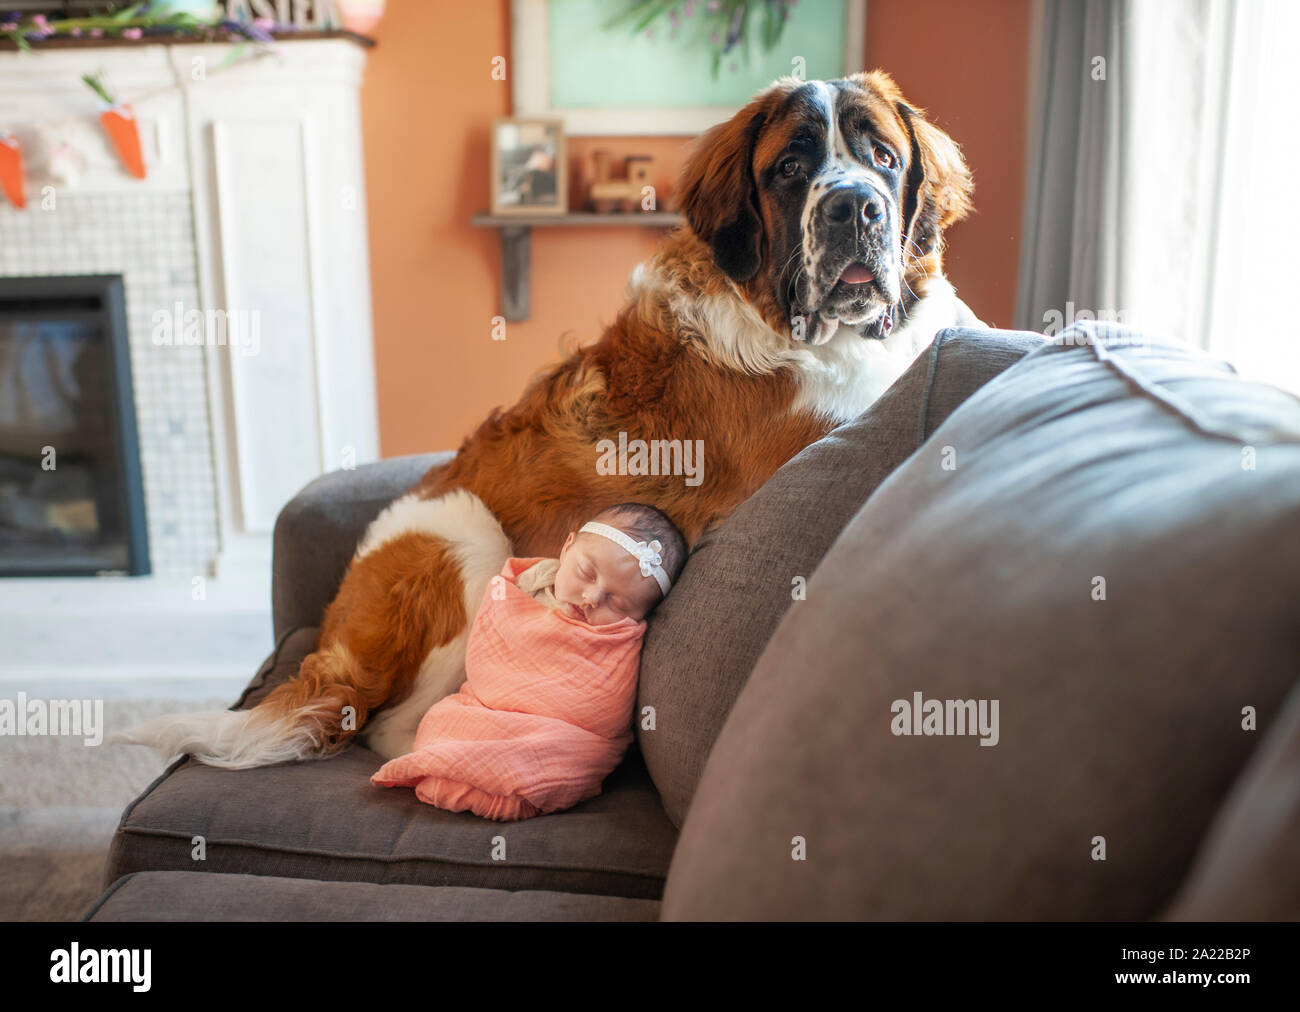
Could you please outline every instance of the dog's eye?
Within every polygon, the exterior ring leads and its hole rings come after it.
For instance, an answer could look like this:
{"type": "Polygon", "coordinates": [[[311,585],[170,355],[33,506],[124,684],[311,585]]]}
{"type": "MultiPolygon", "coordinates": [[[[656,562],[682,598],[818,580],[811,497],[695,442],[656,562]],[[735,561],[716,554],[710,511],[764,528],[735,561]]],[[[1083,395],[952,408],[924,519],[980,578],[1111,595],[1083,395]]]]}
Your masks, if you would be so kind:
{"type": "Polygon", "coordinates": [[[891,169],[895,168],[897,164],[897,159],[890,150],[879,144],[873,145],[873,161],[878,165],[891,169]]]}
{"type": "Polygon", "coordinates": [[[798,158],[791,157],[785,159],[779,166],[781,174],[787,178],[791,178],[798,174],[801,170],[801,164],[798,158]]]}

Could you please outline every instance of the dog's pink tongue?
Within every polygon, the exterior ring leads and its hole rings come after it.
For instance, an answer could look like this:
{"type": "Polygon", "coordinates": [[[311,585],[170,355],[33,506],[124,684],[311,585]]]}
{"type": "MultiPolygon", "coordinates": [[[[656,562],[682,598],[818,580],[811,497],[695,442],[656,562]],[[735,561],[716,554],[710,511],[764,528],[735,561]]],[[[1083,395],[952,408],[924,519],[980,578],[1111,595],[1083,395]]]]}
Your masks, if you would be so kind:
{"type": "Polygon", "coordinates": [[[874,274],[863,265],[855,263],[847,267],[843,272],[839,281],[849,284],[858,284],[870,282],[874,280],[874,274]]]}

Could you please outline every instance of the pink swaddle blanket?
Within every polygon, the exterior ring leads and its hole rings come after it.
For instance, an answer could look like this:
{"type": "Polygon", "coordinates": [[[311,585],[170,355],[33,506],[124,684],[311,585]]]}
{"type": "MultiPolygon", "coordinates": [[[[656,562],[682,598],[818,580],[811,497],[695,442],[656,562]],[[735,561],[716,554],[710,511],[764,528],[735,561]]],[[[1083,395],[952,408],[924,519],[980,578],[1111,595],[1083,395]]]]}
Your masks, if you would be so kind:
{"type": "Polygon", "coordinates": [[[468,810],[492,820],[513,820],[561,810],[599,794],[603,780],[617,766],[631,742],[641,643],[647,623],[626,617],[615,623],[593,626],[544,605],[517,586],[518,575],[541,560],[510,558],[488,589],[470,631],[465,662],[467,677],[460,690],[431,706],[419,725],[413,752],[386,762],[370,779],[376,787],[413,786],[420,800],[454,812],[468,810]]]}

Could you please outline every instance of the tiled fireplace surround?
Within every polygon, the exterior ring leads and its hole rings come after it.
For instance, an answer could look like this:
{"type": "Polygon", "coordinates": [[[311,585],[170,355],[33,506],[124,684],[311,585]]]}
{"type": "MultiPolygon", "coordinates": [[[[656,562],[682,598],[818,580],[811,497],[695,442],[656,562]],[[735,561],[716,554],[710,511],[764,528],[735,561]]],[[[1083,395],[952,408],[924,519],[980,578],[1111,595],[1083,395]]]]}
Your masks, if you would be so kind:
{"type": "Polygon", "coordinates": [[[0,276],[118,274],[123,276],[152,568],[159,577],[209,577],[218,549],[218,523],[204,347],[155,345],[151,339],[153,314],[159,307],[198,306],[197,271],[189,193],[69,194],[57,199],[55,211],[42,211],[32,203],[24,213],[7,206],[0,210],[0,276]]]}
{"type": "Polygon", "coordinates": [[[199,674],[244,678],[269,645],[270,532],[280,505],[318,473],[378,458],[358,93],[365,51],[352,40],[324,39],[280,43],[276,52],[203,75],[194,67],[219,68],[231,49],[221,44],[102,47],[0,54],[0,125],[15,132],[29,157],[28,207],[19,211],[0,199],[0,276],[119,274],[123,277],[153,576],[0,580],[0,680],[28,685],[39,677],[104,679],[199,674]],[[260,346],[255,356],[236,348],[154,343],[154,313],[181,309],[255,311],[260,315],[260,346]],[[120,95],[135,105],[149,174],[143,182],[125,175],[98,127],[98,102],[78,78],[88,69],[102,69],[120,95]],[[89,161],[75,185],[42,178],[44,144],[68,136],[89,161]]]}

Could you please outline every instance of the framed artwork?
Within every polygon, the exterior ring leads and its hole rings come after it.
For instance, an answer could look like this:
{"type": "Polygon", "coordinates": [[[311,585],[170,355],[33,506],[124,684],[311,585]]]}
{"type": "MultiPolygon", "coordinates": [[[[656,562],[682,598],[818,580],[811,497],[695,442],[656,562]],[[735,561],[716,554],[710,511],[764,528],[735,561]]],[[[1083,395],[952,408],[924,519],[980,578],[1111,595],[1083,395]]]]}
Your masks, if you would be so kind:
{"type": "Polygon", "coordinates": [[[491,168],[492,192],[492,214],[511,215],[565,214],[568,210],[567,191],[567,171],[563,121],[558,118],[511,117],[494,119],[492,125],[491,168]]]}
{"type": "Polygon", "coordinates": [[[695,135],[731,117],[757,92],[779,77],[792,74],[809,79],[831,79],[864,70],[865,0],[809,0],[786,8],[788,16],[773,47],[765,48],[766,18],[787,5],[751,2],[738,11],[733,4],[683,3],[640,29],[637,16],[618,17],[638,0],[512,0],[512,84],[515,116],[561,116],[568,135],[695,135]],[[733,21],[718,28],[718,17],[734,11],[733,21]]]}

